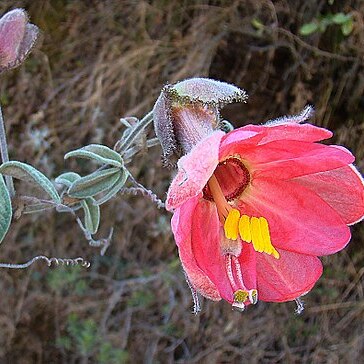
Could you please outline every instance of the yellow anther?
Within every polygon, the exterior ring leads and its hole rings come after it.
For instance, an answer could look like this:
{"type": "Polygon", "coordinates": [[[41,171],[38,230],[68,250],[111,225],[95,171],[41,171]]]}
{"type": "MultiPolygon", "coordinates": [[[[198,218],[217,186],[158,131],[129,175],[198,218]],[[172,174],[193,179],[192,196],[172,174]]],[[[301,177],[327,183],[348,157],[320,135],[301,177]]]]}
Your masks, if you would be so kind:
{"type": "Polygon", "coordinates": [[[224,224],[224,229],[226,238],[233,240],[237,240],[239,231],[239,224],[240,214],[239,210],[235,209],[231,209],[229,212],[224,224]]]}
{"type": "Polygon", "coordinates": [[[249,216],[244,215],[240,218],[239,225],[239,232],[242,240],[247,241],[245,239],[249,234],[255,251],[272,255],[278,260],[280,256],[279,253],[274,247],[271,242],[271,240],[268,222],[263,216],[259,218],[255,217],[250,218],[250,226],[249,223],[249,216]]]}
{"type": "Polygon", "coordinates": [[[248,298],[249,297],[249,293],[247,291],[239,289],[240,290],[235,291],[234,294],[234,302],[240,303],[244,303],[248,298]]]}
{"type": "Polygon", "coordinates": [[[252,242],[251,241],[250,219],[248,215],[242,215],[240,218],[239,223],[239,233],[242,240],[248,243],[252,242]]]}
{"type": "Polygon", "coordinates": [[[261,229],[260,225],[259,218],[255,217],[251,217],[251,226],[250,224],[251,231],[252,241],[254,249],[258,252],[263,252],[264,250],[264,245],[263,238],[261,233],[261,229]]]}

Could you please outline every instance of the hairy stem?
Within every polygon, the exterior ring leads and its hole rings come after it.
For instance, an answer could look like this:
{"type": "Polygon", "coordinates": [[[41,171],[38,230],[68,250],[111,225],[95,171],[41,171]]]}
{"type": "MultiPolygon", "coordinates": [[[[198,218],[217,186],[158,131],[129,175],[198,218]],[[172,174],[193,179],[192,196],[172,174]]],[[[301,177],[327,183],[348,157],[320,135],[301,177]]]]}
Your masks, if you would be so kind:
{"type": "MultiPolygon", "coordinates": [[[[0,107],[0,151],[2,162],[3,163],[8,162],[9,160],[8,149],[7,145],[5,128],[4,121],[2,114],[1,105],[0,107]]],[[[11,198],[15,196],[15,191],[12,177],[10,176],[5,176],[5,181],[11,198]]]]}

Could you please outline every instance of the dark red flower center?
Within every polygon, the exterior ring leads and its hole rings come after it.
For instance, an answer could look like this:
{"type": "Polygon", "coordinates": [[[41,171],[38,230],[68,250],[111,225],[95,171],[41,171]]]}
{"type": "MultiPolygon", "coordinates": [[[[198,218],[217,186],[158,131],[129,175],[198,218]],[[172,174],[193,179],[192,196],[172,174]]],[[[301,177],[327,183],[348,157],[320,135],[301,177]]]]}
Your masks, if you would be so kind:
{"type": "MultiPolygon", "coordinates": [[[[235,157],[230,157],[225,160],[219,163],[214,172],[214,176],[215,175],[223,193],[226,200],[229,201],[233,200],[241,195],[248,185],[250,181],[250,175],[248,170],[245,166],[241,161],[241,160],[235,157]]],[[[210,188],[207,184],[203,190],[204,198],[208,200],[212,201],[214,200],[211,193],[210,188]]]]}

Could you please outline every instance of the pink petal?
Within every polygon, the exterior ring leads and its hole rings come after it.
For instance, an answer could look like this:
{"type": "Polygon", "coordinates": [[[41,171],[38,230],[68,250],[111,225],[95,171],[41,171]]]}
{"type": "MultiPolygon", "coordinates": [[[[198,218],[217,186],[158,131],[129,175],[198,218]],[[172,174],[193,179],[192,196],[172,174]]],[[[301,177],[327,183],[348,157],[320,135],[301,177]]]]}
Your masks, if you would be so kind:
{"type": "Polygon", "coordinates": [[[317,257],[309,256],[281,250],[279,250],[280,256],[280,260],[266,254],[257,254],[257,282],[258,296],[260,300],[271,302],[280,302],[289,301],[295,299],[311,290],[316,282],[322,274],[322,265],[320,261],[317,257]]]}
{"type": "Polygon", "coordinates": [[[254,249],[252,244],[250,244],[243,242],[242,252],[238,258],[241,268],[244,284],[247,289],[257,289],[257,283],[256,258],[257,254],[254,249]]]}
{"type": "Polygon", "coordinates": [[[241,151],[241,156],[250,163],[256,176],[277,178],[282,179],[288,179],[318,172],[339,168],[349,164],[353,162],[355,158],[346,148],[306,142],[285,140],[287,141],[275,141],[250,149],[241,151]]]}
{"type": "Polygon", "coordinates": [[[219,161],[219,150],[220,142],[225,133],[221,131],[216,131],[209,136],[198,143],[191,151],[191,152],[181,158],[178,163],[178,172],[176,176],[173,180],[169,189],[167,196],[166,206],[167,210],[172,210],[179,206],[187,200],[199,194],[207,183],[209,179],[212,175],[219,161]]]}
{"type": "Polygon", "coordinates": [[[199,198],[193,198],[180,207],[176,209],[171,221],[172,228],[178,248],[182,265],[189,280],[193,287],[201,294],[205,297],[215,301],[217,301],[221,299],[220,295],[216,287],[209,278],[200,268],[197,264],[192,248],[191,239],[191,228],[194,211],[198,202],[199,198]]]}
{"type": "Polygon", "coordinates": [[[313,125],[309,124],[286,123],[279,125],[267,125],[263,126],[255,125],[249,125],[245,126],[241,129],[258,133],[263,133],[265,134],[259,144],[264,144],[272,141],[281,140],[294,140],[310,142],[315,142],[330,138],[333,136],[332,132],[326,129],[317,127],[313,125]]]}
{"type": "Polygon", "coordinates": [[[293,180],[313,191],[326,201],[330,206],[336,210],[346,224],[353,224],[363,219],[364,215],[364,185],[363,180],[359,173],[353,165],[349,165],[344,167],[329,171],[321,172],[300,177],[293,180]]]}
{"type": "Polygon", "coordinates": [[[255,147],[266,134],[265,130],[262,130],[259,132],[247,130],[243,127],[232,131],[228,133],[222,138],[221,143],[219,155],[219,159],[221,160],[228,156],[230,156],[240,152],[242,150],[250,149],[255,147]]]}
{"type": "Polygon", "coordinates": [[[233,291],[226,273],[225,257],[222,253],[220,247],[220,232],[221,226],[219,221],[215,204],[205,200],[201,200],[197,205],[192,220],[192,248],[197,264],[200,268],[210,279],[216,286],[222,298],[231,302],[233,297],[233,291]]]}
{"type": "Polygon", "coordinates": [[[242,213],[253,216],[263,216],[268,220],[272,242],[274,247],[299,253],[318,256],[332,254],[344,248],[350,240],[350,230],[336,211],[314,192],[294,182],[277,180],[266,178],[253,179],[249,192],[242,195],[239,208],[242,213]]]}

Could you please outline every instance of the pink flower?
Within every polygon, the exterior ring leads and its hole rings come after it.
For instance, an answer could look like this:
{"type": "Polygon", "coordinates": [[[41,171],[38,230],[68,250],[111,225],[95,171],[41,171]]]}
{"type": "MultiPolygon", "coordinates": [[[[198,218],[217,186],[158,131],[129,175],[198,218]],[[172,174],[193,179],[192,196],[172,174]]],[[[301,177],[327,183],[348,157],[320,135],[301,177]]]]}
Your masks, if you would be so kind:
{"type": "Polygon", "coordinates": [[[35,25],[28,23],[28,17],[26,12],[22,9],[15,9],[5,14],[0,20],[0,73],[5,70],[17,67],[21,64],[30,52],[35,43],[39,33],[39,29],[35,25]]]}
{"type": "Polygon", "coordinates": [[[247,304],[256,303],[258,298],[263,301],[278,302],[294,300],[311,290],[322,273],[322,264],[318,257],[335,253],[343,249],[349,242],[351,234],[348,226],[360,221],[364,214],[364,195],[363,180],[353,165],[354,157],[347,149],[336,145],[325,145],[317,142],[332,137],[331,131],[308,124],[299,124],[295,118],[287,118],[265,126],[248,125],[228,133],[214,131],[195,145],[178,163],[178,172],[171,184],[167,198],[167,209],[173,212],[172,227],[182,264],[189,282],[194,290],[213,301],[223,299],[231,303],[235,308],[243,310],[247,304]]]}

